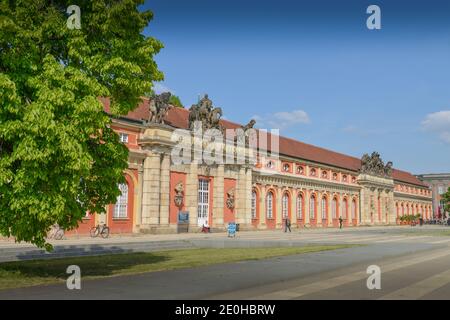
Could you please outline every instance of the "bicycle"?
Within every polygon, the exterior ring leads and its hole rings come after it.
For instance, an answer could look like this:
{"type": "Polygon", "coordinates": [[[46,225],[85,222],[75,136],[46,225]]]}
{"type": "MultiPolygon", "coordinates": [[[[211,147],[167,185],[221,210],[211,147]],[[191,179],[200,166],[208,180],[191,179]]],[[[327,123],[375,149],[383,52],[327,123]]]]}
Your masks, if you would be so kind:
{"type": "Polygon", "coordinates": [[[60,228],[58,224],[54,224],[47,237],[49,239],[62,240],[65,234],[64,229],[60,228]]]}
{"type": "Polygon", "coordinates": [[[90,233],[91,237],[94,238],[99,236],[100,234],[102,238],[108,238],[110,233],[110,230],[108,226],[106,226],[106,224],[100,224],[96,226],[91,228],[90,233]]]}

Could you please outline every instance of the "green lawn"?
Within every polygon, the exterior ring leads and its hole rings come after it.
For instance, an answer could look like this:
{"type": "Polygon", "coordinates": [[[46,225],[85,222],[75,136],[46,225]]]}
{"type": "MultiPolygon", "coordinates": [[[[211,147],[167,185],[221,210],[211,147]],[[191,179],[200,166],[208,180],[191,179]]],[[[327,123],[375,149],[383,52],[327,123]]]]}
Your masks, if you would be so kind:
{"type": "MultiPolygon", "coordinates": [[[[404,235],[409,236],[428,236],[445,237],[450,236],[450,229],[445,229],[448,227],[443,227],[443,230],[414,230],[404,231],[404,235]]],[[[418,228],[420,227],[415,227],[418,228]]]]}
{"type": "Polygon", "coordinates": [[[67,280],[66,268],[70,265],[78,265],[81,270],[82,280],[93,279],[122,275],[136,274],[150,272],[202,266],[222,263],[252,260],[330,250],[352,247],[352,245],[336,245],[324,246],[312,245],[301,247],[261,248],[191,249],[146,253],[136,253],[57,259],[12,262],[0,263],[0,289],[4,289],[48,284],[60,282],[67,280]]]}

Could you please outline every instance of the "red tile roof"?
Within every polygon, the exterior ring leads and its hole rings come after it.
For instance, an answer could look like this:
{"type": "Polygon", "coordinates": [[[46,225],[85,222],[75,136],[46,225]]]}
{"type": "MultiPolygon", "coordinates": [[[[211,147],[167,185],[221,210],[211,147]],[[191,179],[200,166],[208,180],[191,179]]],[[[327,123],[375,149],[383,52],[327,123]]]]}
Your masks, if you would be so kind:
{"type": "MultiPolygon", "coordinates": [[[[357,171],[361,168],[361,163],[360,159],[305,143],[289,138],[280,136],[279,143],[279,153],[286,156],[319,163],[353,171],[357,171]]],[[[174,107],[170,109],[165,120],[168,125],[178,128],[184,129],[188,129],[188,120],[189,112],[187,109],[174,107]]],[[[136,120],[147,120],[149,117],[149,98],[143,98],[143,102],[134,110],[127,114],[124,118],[136,120]]],[[[393,178],[397,181],[427,187],[425,184],[412,174],[401,170],[393,169],[393,178]]],[[[225,120],[220,121],[224,127],[228,129],[233,129],[240,128],[242,125],[225,120]]],[[[109,103],[109,99],[101,98],[101,100],[105,106],[105,111],[109,113],[110,109],[109,103]]],[[[269,149],[270,151],[270,134],[268,138],[269,149]]]]}

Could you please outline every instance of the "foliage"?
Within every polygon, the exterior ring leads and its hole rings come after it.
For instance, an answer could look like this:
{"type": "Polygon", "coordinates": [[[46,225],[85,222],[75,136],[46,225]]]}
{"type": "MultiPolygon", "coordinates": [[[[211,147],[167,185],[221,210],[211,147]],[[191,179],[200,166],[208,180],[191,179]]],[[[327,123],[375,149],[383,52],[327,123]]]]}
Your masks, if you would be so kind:
{"type": "Polygon", "coordinates": [[[160,81],[163,77],[152,57],[163,47],[159,41],[141,34],[152,18],[151,11],[141,12],[137,9],[143,0],[52,0],[0,0],[0,184],[0,234],[7,236],[14,236],[17,241],[26,241],[51,250],[51,245],[46,244],[45,237],[51,226],[56,222],[64,229],[74,229],[87,212],[104,212],[106,205],[114,202],[119,194],[117,184],[124,181],[122,172],[127,166],[128,150],[119,142],[117,134],[111,129],[111,119],[104,111],[98,97],[110,97],[112,115],[125,114],[134,109],[143,94],[151,90],[152,81],[160,81]],[[81,29],[69,29],[66,24],[68,17],[66,11],[69,5],[78,5],[81,10],[81,29]]]}
{"type": "Polygon", "coordinates": [[[172,95],[170,98],[169,103],[174,106],[178,107],[183,108],[183,105],[179,97],[175,95],[172,95]]]}
{"type": "Polygon", "coordinates": [[[445,210],[446,212],[450,212],[450,186],[445,194],[444,192],[444,194],[440,197],[442,197],[442,201],[444,202],[445,206],[445,210]]]}

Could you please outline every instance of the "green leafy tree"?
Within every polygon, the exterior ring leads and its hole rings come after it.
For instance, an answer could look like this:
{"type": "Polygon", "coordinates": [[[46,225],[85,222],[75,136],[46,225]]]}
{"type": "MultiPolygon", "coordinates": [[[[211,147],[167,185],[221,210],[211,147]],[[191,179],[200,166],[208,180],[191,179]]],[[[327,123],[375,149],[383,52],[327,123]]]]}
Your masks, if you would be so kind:
{"type": "Polygon", "coordinates": [[[126,114],[135,107],[144,93],[151,90],[153,81],[163,81],[163,75],[157,68],[154,57],[164,45],[157,40],[141,34],[152,18],[152,13],[138,11],[141,0],[72,0],[68,1],[48,0],[0,0],[0,234],[15,237],[17,241],[26,241],[51,250],[45,238],[52,225],[57,223],[64,229],[74,229],[88,212],[104,212],[106,205],[115,202],[119,192],[117,184],[124,181],[123,171],[127,166],[128,150],[119,142],[117,134],[111,129],[111,119],[97,97],[109,97],[111,102],[111,114],[116,115],[126,114]],[[81,12],[81,29],[68,29],[67,22],[69,15],[65,12],[70,5],[79,5],[81,12]]]}
{"type": "Polygon", "coordinates": [[[183,105],[179,97],[175,95],[172,95],[170,98],[169,103],[174,106],[178,107],[183,108],[183,105]]]}
{"type": "Polygon", "coordinates": [[[445,207],[445,211],[448,212],[450,212],[450,186],[447,191],[447,192],[442,195],[442,199],[444,203],[445,207]]]}

